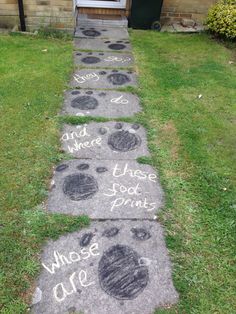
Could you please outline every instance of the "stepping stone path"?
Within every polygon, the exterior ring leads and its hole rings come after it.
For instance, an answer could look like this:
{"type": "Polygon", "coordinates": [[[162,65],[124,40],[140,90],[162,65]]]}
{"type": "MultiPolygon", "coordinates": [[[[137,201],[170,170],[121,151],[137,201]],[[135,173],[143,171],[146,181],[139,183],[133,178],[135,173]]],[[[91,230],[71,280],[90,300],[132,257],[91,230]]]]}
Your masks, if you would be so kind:
{"type": "Polygon", "coordinates": [[[138,97],[130,93],[112,91],[102,90],[84,90],[70,90],[65,93],[64,108],[63,106],[62,114],[81,116],[89,116],[115,118],[131,116],[140,111],[139,101],[138,97]]]}
{"type": "Polygon", "coordinates": [[[92,122],[88,124],[73,126],[75,125],[64,125],[61,137],[62,147],[64,151],[78,158],[114,159],[136,159],[136,158],[149,155],[146,142],[146,136],[144,128],[138,124],[132,124],[120,122],[108,122],[102,123],[92,122]]]}
{"type": "Polygon", "coordinates": [[[123,70],[113,69],[115,70],[107,69],[83,69],[74,72],[71,82],[71,87],[87,88],[108,89],[116,89],[122,87],[132,86],[136,86],[137,84],[136,74],[131,70],[123,70]]]}
{"type": "Polygon", "coordinates": [[[57,241],[50,241],[44,249],[41,259],[42,269],[33,301],[33,313],[54,314],[65,313],[102,314],[106,313],[123,314],[133,313],[138,314],[152,314],[155,308],[177,302],[177,296],[171,280],[171,267],[164,241],[162,228],[157,222],[143,221],[109,221],[101,222],[97,221],[92,223],[88,229],[63,236],[57,241]]]}
{"type": "Polygon", "coordinates": [[[120,54],[107,52],[83,52],[79,51],[81,52],[75,52],[74,56],[75,64],[80,66],[87,67],[104,67],[119,68],[132,66],[134,62],[133,57],[131,54],[127,54],[121,53],[120,54]]]}
{"type": "Polygon", "coordinates": [[[165,244],[163,228],[157,221],[157,216],[164,203],[164,197],[158,174],[151,166],[136,162],[138,157],[149,156],[145,129],[139,124],[111,120],[115,118],[131,117],[140,111],[139,100],[136,95],[118,90],[123,87],[137,85],[137,79],[134,70],[124,69],[133,65],[134,61],[132,54],[123,52],[131,49],[126,28],[80,27],[76,32],[75,45],[76,50],[74,54],[75,64],[81,67],[74,74],[70,84],[71,89],[66,91],[61,115],[102,117],[109,118],[110,122],[92,122],[76,125],[64,124],[61,134],[62,149],[72,157],[55,166],[46,208],[49,212],[73,215],[87,215],[92,219],[89,227],[73,233],[62,236],[56,241],[50,240],[44,248],[41,257],[41,272],[36,284],[31,307],[31,314],[63,314],[67,313],[100,314],[112,313],[121,314],[153,314],[156,308],[169,306],[178,302],[178,294],[173,286],[170,262],[165,244]]]}
{"type": "Polygon", "coordinates": [[[84,38],[78,39],[78,38],[74,40],[74,45],[76,49],[86,50],[90,50],[109,51],[118,52],[131,51],[131,46],[129,40],[125,39],[115,40],[109,39],[111,40],[93,39],[94,40],[86,39],[82,39],[84,38]]]}
{"type": "MultiPolygon", "coordinates": [[[[128,32],[126,28],[118,27],[110,28],[112,27],[95,27],[97,28],[91,27],[78,27],[75,33],[75,37],[86,38],[93,38],[91,39],[98,38],[115,38],[120,39],[120,38],[124,39],[128,39],[129,37],[128,32]]],[[[98,49],[99,51],[99,47],[97,47],[98,49]]]]}
{"type": "Polygon", "coordinates": [[[55,168],[54,176],[52,180],[51,189],[48,202],[48,210],[50,211],[76,215],[87,215],[95,219],[109,219],[148,218],[153,219],[157,211],[163,204],[163,193],[157,176],[153,168],[147,165],[142,165],[133,160],[127,160],[123,161],[115,160],[78,159],[69,161],[62,163],[55,168]]]}

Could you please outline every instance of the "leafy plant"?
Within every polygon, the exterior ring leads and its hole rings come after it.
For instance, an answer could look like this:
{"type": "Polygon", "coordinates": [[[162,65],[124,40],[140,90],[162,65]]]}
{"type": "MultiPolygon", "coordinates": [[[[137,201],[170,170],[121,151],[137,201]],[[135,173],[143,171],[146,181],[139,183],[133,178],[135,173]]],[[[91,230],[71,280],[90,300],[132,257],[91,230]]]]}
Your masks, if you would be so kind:
{"type": "Polygon", "coordinates": [[[228,39],[236,39],[236,1],[234,0],[220,0],[214,5],[209,10],[207,18],[206,23],[210,31],[222,37],[224,37],[228,39]]]}

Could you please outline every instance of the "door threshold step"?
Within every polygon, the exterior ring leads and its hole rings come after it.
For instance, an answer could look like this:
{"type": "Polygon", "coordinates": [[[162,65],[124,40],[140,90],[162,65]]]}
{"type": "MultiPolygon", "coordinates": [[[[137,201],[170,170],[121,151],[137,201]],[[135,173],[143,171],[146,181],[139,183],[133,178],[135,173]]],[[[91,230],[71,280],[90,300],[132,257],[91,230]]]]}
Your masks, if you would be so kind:
{"type": "Polygon", "coordinates": [[[89,26],[94,27],[98,26],[115,27],[128,27],[128,21],[126,17],[125,16],[117,15],[110,15],[86,14],[81,14],[79,13],[77,17],[77,26],[89,26]]]}

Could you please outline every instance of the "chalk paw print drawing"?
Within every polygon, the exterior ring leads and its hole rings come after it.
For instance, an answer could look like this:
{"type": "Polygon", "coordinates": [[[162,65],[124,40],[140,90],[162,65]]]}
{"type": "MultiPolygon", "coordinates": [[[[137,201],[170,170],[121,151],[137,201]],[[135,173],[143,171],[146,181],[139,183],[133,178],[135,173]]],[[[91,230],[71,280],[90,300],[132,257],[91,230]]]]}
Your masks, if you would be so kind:
{"type": "Polygon", "coordinates": [[[114,70],[107,72],[103,70],[99,72],[99,75],[102,76],[106,75],[107,79],[107,81],[111,84],[115,86],[119,86],[124,85],[130,82],[131,80],[129,76],[129,75],[133,73],[131,70],[127,71],[127,74],[123,73],[119,73],[121,72],[118,70],[114,70]],[[111,72],[110,74],[108,73],[111,72]]]}
{"type": "Polygon", "coordinates": [[[131,54],[112,54],[109,52],[85,52],[79,51],[81,52],[75,52],[75,63],[81,66],[86,66],[86,67],[90,66],[92,67],[99,64],[99,66],[110,67],[114,68],[115,67],[125,67],[129,66],[133,64],[133,58],[131,54]]]}
{"type": "Polygon", "coordinates": [[[98,99],[92,96],[93,92],[94,91],[87,91],[86,90],[85,95],[80,95],[82,93],[79,91],[74,91],[72,92],[73,94],[71,95],[78,95],[76,98],[72,99],[71,103],[71,107],[76,109],[85,110],[93,110],[97,108],[99,104],[98,99]]]}
{"type": "Polygon", "coordinates": [[[87,89],[75,90],[65,92],[65,97],[64,106],[62,112],[67,114],[81,116],[100,116],[104,117],[111,116],[115,118],[125,116],[132,115],[140,110],[138,98],[134,95],[130,93],[109,91],[94,90],[87,89]]]}
{"type": "MultiPolygon", "coordinates": [[[[129,246],[120,244],[117,244],[107,249],[103,254],[99,262],[98,270],[100,287],[109,295],[120,300],[130,300],[134,299],[147,287],[149,280],[149,276],[148,267],[143,263],[142,258],[135,249],[129,246]]],[[[151,236],[149,232],[143,228],[132,228],[133,238],[139,241],[143,241],[148,240],[151,236]],[[145,233],[148,236],[144,236],[145,233]]],[[[114,237],[119,233],[119,228],[113,227],[104,231],[102,235],[109,238],[114,237]]]]}
{"type": "Polygon", "coordinates": [[[98,160],[94,161],[85,159],[81,160],[75,159],[76,160],[67,161],[59,165],[55,169],[54,176],[51,183],[51,189],[48,202],[48,209],[54,211],[77,215],[86,214],[93,218],[129,218],[135,215],[140,218],[153,218],[155,215],[155,211],[159,209],[162,205],[163,199],[163,194],[155,171],[149,165],[141,165],[134,161],[128,161],[98,160]]]}
{"type": "Polygon", "coordinates": [[[85,28],[81,28],[79,29],[83,32],[81,33],[87,37],[97,37],[101,36],[102,32],[106,32],[108,30],[104,29],[103,30],[99,31],[94,28],[90,28],[86,29],[85,28]]]}
{"type": "Polygon", "coordinates": [[[93,123],[93,122],[86,125],[80,125],[76,126],[65,125],[62,136],[61,138],[64,150],[80,158],[90,158],[94,157],[104,159],[113,159],[115,154],[115,159],[125,159],[136,158],[140,156],[148,156],[149,154],[147,147],[145,130],[138,124],[132,124],[120,122],[93,123]]]}
{"type": "Polygon", "coordinates": [[[75,72],[72,79],[71,84],[72,87],[78,87],[88,89],[96,89],[113,88],[117,89],[121,86],[137,86],[137,77],[134,71],[122,69],[107,69],[101,70],[89,68],[83,68],[75,72]]]}
{"type": "Polygon", "coordinates": [[[95,27],[84,26],[82,27],[78,27],[76,30],[75,36],[82,37],[97,39],[106,38],[128,38],[128,33],[126,29],[124,28],[119,28],[121,27],[115,28],[107,27],[99,26],[95,28],[95,27]]]}
{"type": "MultiPolygon", "coordinates": [[[[98,192],[99,188],[98,183],[94,176],[83,172],[89,170],[90,165],[87,163],[79,163],[77,167],[76,168],[80,171],[77,173],[71,174],[65,177],[64,180],[62,188],[64,194],[69,198],[74,201],[78,201],[90,199],[98,192]]],[[[99,175],[100,174],[107,171],[107,167],[96,167],[96,171],[99,175]]],[[[60,172],[68,168],[68,165],[64,164],[58,166],[55,170],[60,172]]]]}
{"type": "Polygon", "coordinates": [[[128,47],[126,45],[130,43],[129,41],[125,40],[120,40],[114,41],[106,40],[108,41],[103,41],[105,42],[103,43],[107,45],[109,49],[118,51],[123,50],[124,50],[128,47]]]}
{"type": "MultiPolygon", "coordinates": [[[[107,79],[110,84],[117,86],[117,85],[120,86],[129,83],[131,81],[129,76],[123,73],[118,73],[118,70],[113,70],[112,73],[107,76],[107,79]]],[[[132,71],[128,71],[127,74],[131,74],[133,73],[132,71]]]]}
{"type": "Polygon", "coordinates": [[[122,314],[127,313],[152,313],[156,307],[176,303],[178,296],[172,284],[170,263],[165,245],[161,226],[157,222],[143,221],[130,221],[128,225],[125,221],[107,221],[103,222],[92,222],[88,229],[63,236],[55,241],[50,241],[44,249],[41,262],[43,270],[38,281],[33,304],[33,314],[62,314],[67,313],[71,310],[88,314],[104,314],[104,307],[109,308],[110,313],[122,314]],[[95,294],[98,301],[94,309],[94,298],[95,294]],[[49,300],[53,305],[53,310],[48,305],[49,300]]]}
{"type": "Polygon", "coordinates": [[[108,145],[112,150],[122,152],[127,152],[135,149],[141,145],[141,140],[140,136],[133,132],[137,130],[138,130],[140,126],[136,124],[132,125],[130,130],[124,130],[122,129],[123,125],[122,123],[116,123],[115,128],[115,129],[119,129],[108,136],[108,145]]]}

